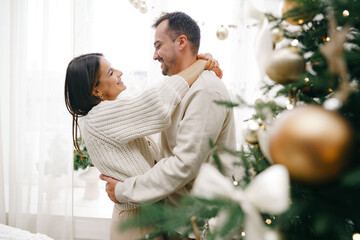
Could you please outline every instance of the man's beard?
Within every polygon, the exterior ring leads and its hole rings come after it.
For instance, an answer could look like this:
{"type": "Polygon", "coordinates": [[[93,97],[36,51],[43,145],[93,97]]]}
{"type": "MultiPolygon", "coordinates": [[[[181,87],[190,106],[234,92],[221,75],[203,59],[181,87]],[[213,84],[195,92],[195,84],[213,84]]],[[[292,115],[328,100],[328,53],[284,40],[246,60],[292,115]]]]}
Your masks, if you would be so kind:
{"type": "MultiPolygon", "coordinates": [[[[162,74],[166,76],[170,76],[175,74],[177,73],[172,73],[170,67],[168,66],[175,66],[176,64],[176,58],[174,57],[172,58],[168,61],[166,61],[170,63],[168,64],[165,63],[163,58],[160,57],[159,60],[161,62],[163,66],[162,70],[162,74]]],[[[173,68],[174,70],[174,67],[173,68]]]]}
{"type": "Polygon", "coordinates": [[[167,76],[169,71],[168,67],[164,66],[162,70],[162,74],[165,76],[167,76]]]}

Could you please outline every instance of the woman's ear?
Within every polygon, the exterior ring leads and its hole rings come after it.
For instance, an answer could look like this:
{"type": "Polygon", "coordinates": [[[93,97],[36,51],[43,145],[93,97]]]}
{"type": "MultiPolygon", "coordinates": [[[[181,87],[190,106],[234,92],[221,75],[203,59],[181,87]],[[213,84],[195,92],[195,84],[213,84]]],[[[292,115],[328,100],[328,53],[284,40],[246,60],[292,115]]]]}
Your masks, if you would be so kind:
{"type": "Polygon", "coordinates": [[[92,92],[92,95],[97,97],[102,98],[103,96],[100,90],[96,87],[95,87],[92,92]]]}

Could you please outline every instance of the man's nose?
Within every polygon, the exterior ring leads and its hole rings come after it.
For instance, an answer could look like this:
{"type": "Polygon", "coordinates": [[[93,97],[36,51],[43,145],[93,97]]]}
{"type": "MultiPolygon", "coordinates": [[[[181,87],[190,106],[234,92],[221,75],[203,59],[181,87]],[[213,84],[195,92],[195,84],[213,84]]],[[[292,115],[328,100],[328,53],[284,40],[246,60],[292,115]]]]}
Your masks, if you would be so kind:
{"type": "Polygon", "coordinates": [[[157,60],[159,57],[158,53],[156,52],[158,51],[155,51],[153,56],[153,60],[157,60]]]}

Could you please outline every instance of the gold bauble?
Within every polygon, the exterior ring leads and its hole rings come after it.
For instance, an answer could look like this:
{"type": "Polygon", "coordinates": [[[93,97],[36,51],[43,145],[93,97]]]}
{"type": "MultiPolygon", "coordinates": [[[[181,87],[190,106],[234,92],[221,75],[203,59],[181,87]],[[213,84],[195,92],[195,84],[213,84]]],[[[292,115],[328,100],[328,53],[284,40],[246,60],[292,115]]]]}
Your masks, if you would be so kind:
{"type": "Polygon", "coordinates": [[[225,40],[228,36],[229,33],[227,28],[222,25],[217,31],[216,34],[218,39],[221,40],[225,40]]]}
{"type": "Polygon", "coordinates": [[[275,164],[283,164],[288,168],[291,178],[303,182],[314,184],[323,183],[335,179],[341,174],[348,164],[348,160],[352,151],[352,141],[353,137],[351,128],[347,121],[337,113],[323,109],[322,107],[309,105],[298,107],[292,110],[282,113],[271,128],[269,135],[269,145],[271,157],[275,164]]]}
{"type": "Polygon", "coordinates": [[[250,120],[246,122],[244,128],[243,127],[243,132],[244,138],[247,143],[253,144],[257,144],[258,142],[258,132],[260,128],[260,126],[258,122],[254,120],[250,120]]]}
{"type": "Polygon", "coordinates": [[[278,43],[282,41],[284,38],[284,33],[281,29],[277,28],[275,28],[271,30],[272,39],[274,43],[278,43]]]}
{"type": "Polygon", "coordinates": [[[283,5],[282,12],[283,15],[292,10],[296,8],[298,8],[299,12],[299,15],[298,16],[294,16],[288,17],[286,19],[287,22],[293,25],[299,25],[307,22],[311,20],[315,16],[314,11],[307,11],[304,9],[302,9],[303,5],[303,3],[297,0],[285,0],[283,5]]]}
{"type": "Polygon", "coordinates": [[[301,75],[305,72],[305,59],[297,51],[295,47],[291,47],[284,48],[278,49],[272,52],[268,58],[265,67],[265,71],[269,78],[275,82],[281,84],[285,85],[298,80],[301,75]]]}

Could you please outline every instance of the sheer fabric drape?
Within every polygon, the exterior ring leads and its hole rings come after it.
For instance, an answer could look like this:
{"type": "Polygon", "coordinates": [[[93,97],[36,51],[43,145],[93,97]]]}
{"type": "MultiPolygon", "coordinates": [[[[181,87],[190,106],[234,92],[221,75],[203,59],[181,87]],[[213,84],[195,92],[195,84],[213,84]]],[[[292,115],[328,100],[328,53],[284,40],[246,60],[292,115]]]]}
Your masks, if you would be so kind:
{"type": "Polygon", "coordinates": [[[73,2],[68,0],[49,1],[45,0],[3,0],[0,4],[1,11],[7,12],[3,18],[1,31],[5,39],[2,47],[5,51],[1,58],[1,70],[6,74],[1,78],[2,89],[5,94],[1,98],[1,109],[3,152],[0,164],[0,168],[3,172],[0,179],[0,221],[11,226],[33,232],[40,232],[56,239],[72,239],[72,165],[71,130],[64,120],[69,121],[63,99],[64,70],[73,53],[72,47],[73,31],[73,2]]]}

